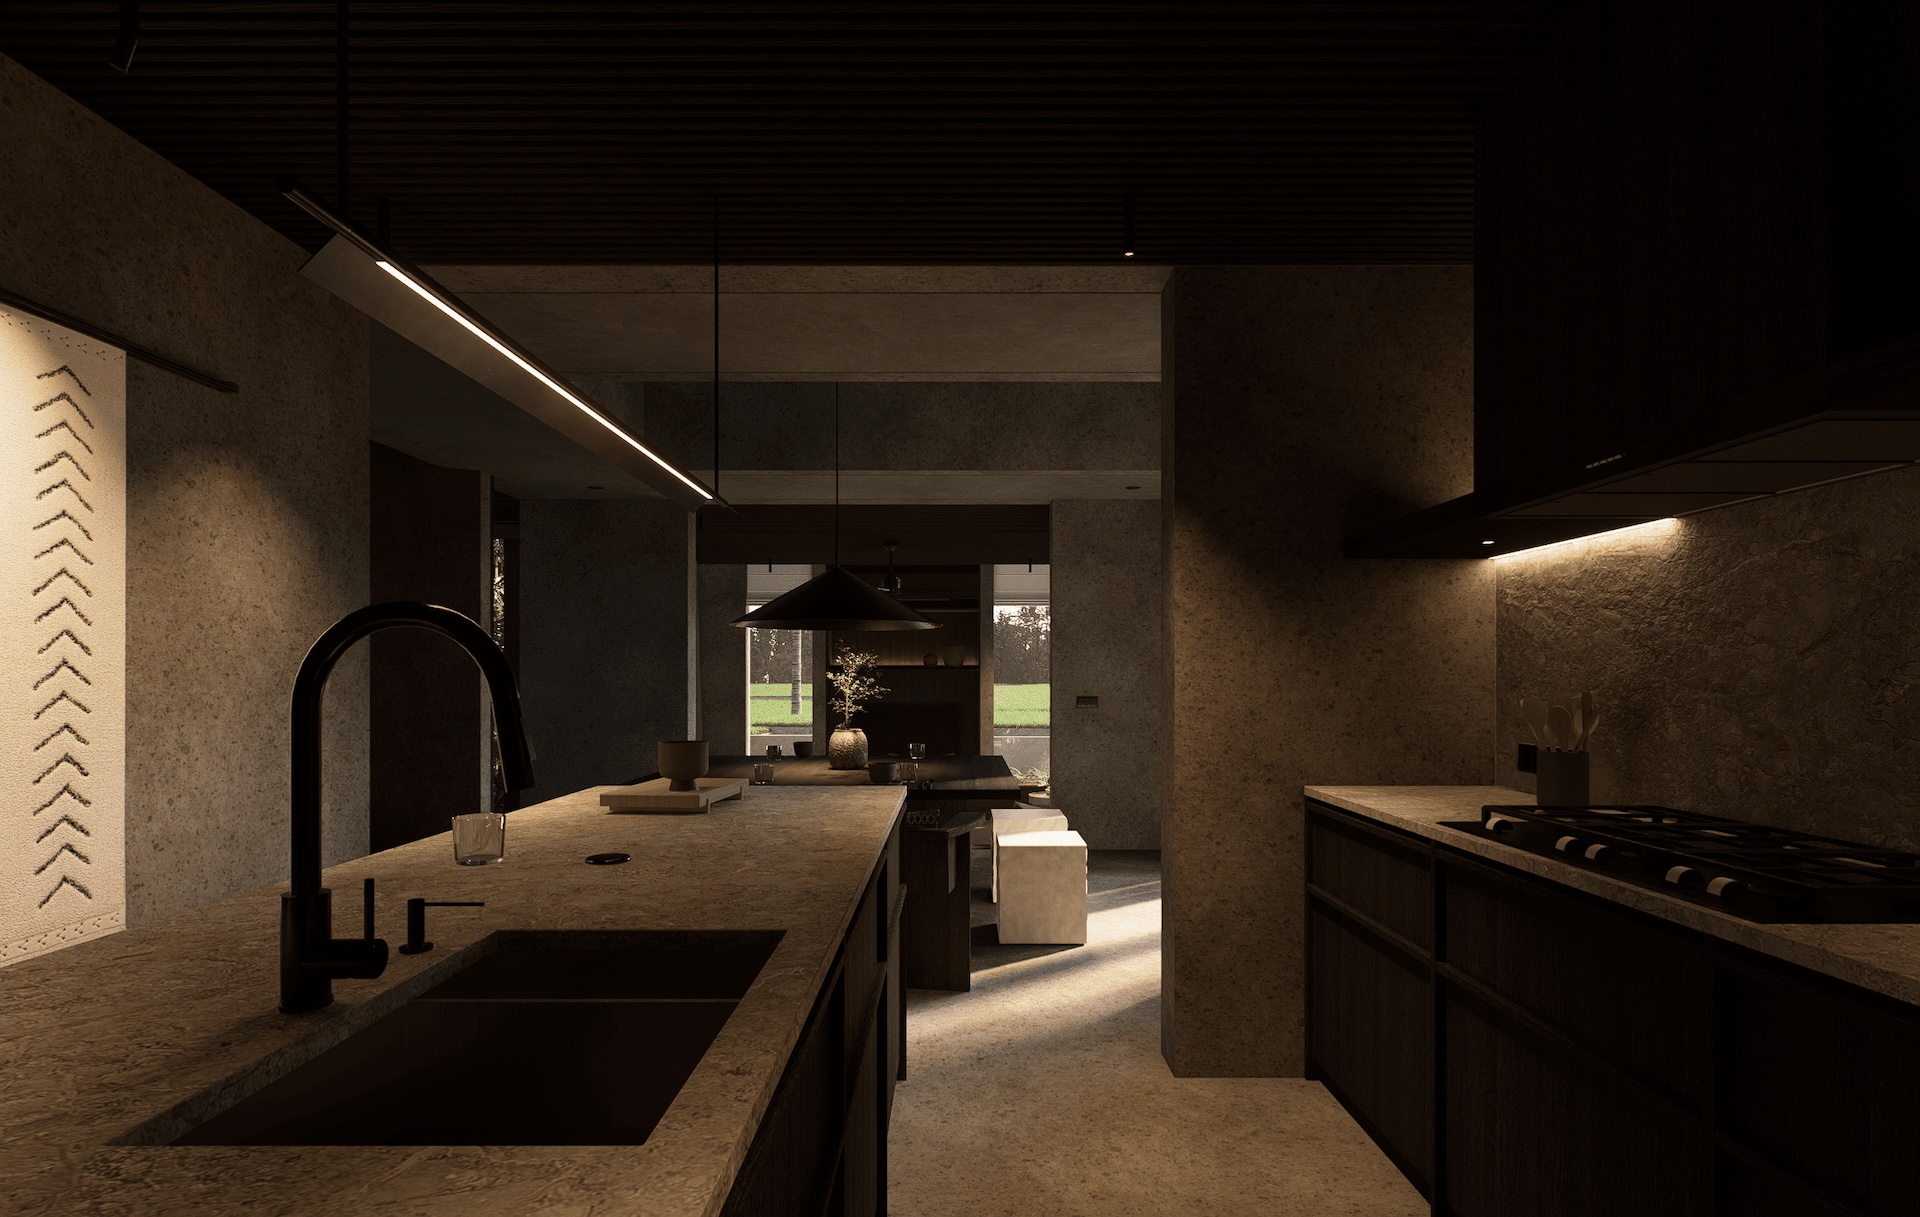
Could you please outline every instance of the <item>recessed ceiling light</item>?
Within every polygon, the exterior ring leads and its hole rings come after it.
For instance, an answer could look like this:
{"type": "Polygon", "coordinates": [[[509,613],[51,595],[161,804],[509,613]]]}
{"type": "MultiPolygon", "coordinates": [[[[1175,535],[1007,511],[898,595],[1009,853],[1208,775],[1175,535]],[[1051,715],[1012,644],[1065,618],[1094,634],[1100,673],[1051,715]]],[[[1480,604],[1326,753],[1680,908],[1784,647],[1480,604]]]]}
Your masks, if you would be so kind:
{"type": "Polygon", "coordinates": [[[1484,546],[1496,545],[1496,540],[1492,539],[1485,539],[1480,543],[1484,546]]]}

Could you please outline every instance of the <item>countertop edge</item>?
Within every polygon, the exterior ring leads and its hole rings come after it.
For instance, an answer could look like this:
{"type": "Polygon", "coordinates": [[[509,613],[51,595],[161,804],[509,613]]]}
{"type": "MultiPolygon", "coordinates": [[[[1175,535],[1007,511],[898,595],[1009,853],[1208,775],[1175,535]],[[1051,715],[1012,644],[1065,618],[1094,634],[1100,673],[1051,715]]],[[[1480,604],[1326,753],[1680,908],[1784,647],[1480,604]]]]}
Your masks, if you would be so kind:
{"type": "Polygon", "coordinates": [[[1532,794],[1496,786],[1391,787],[1306,786],[1305,797],[1499,865],[1563,886],[1819,973],[1920,1008],[1920,925],[1856,924],[1804,925],[1755,923],[1551,858],[1441,826],[1443,820],[1477,819],[1482,805],[1504,803],[1531,805],[1532,794]]]}
{"type": "Polygon", "coordinates": [[[379,872],[382,926],[393,924],[407,893],[423,886],[434,896],[484,895],[490,903],[471,920],[450,917],[434,934],[443,949],[428,956],[396,957],[380,979],[356,983],[321,1015],[290,1022],[270,1012],[277,936],[262,933],[283,885],[269,884],[7,969],[3,1007],[29,1020],[0,1052],[12,1062],[45,1055],[41,1073],[79,1081],[78,1105],[64,1082],[58,1115],[29,1094],[0,1103],[0,1126],[27,1152],[0,1169],[0,1196],[24,1212],[121,1211],[137,1194],[180,1202],[180,1213],[250,1211],[290,1162],[284,1149],[264,1145],[175,1148],[130,1135],[188,1112],[211,1115],[331,1047],[440,979],[466,949],[526,910],[524,892],[537,892],[594,846],[625,845],[641,864],[609,871],[590,900],[569,899],[561,928],[601,928],[610,907],[632,928],[685,928],[708,920],[699,910],[683,916],[676,893],[698,891],[711,904],[711,883],[682,869],[664,887],[648,874],[687,855],[724,858],[715,872],[741,890],[758,889],[754,910],[713,918],[716,928],[764,928],[762,916],[799,896],[813,911],[799,917],[714,1044],[735,1036],[733,1065],[702,1060],[645,1145],[616,1147],[324,1147],[313,1158],[339,1187],[314,1213],[359,1212],[397,1172],[413,1172],[413,1214],[473,1209],[467,1188],[445,1186],[504,1156],[527,1186],[606,1185],[646,1194],[662,1213],[718,1214],[723,1208],[904,811],[904,790],[801,788],[757,793],[773,806],[732,805],[701,817],[608,816],[593,787],[516,811],[510,839],[514,868],[462,870],[445,864],[446,833],[328,867],[328,886],[350,891],[364,874],[379,872]],[[184,996],[163,963],[135,962],[163,982],[121,1001],[132,1011],[156,1010],[182,995],[193,1007],[162,1026],[161,1038],[129,1047],[123,1019],[90,988],[91,968],[176,954],[194,960],[194,983],[184,996]],[[821,799],[865,804],[843,828],[819,835],[802,803],[821,799]],[[784,861],[771,867],[752,855],[706,853],[716,836],[752,851],[766,842],[784,861]],[[520,888],[499,905],[491,886],[518,871],[520,888]],[[184,1078],[154,1067],[178,1056],[199,1068],[184,1078]],[[733,1027],[769,984],[749,1027],[733,1027]],[[803,839],[811,845],[790,858],[778,841],[803,839]],[[815,865],[822,858],[834,866],[830,892],[815,865]],[[751,1092],[737,1082],[743,1064],[758,1076],[751,1092]],[[91,1045],[112,1041],[114,1056],[101,1060],[91,1045]],[[803,951],[780,969],[781,952],[797,945],[803,951]],[[691,1114],[680,1106],[702,1088],[691,1114]]]}

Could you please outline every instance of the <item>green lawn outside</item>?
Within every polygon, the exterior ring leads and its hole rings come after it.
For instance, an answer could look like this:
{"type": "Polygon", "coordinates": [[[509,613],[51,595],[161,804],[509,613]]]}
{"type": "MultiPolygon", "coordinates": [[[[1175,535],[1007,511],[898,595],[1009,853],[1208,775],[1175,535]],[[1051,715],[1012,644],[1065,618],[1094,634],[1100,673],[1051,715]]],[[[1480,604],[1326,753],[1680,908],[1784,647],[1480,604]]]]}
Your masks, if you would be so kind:
{"type": "Polygon", "coordinates": [[[800,701],[801,708],[797,715],[791,711],[791,685],[787,683],[756,683],[751,685],[751,707],[750,722],[755,726],[784,725],[806,725],[812,723],[812,700],[810,687],[802,685],[800,701]]]}
{"type": "Polygon", "coordinates": [[[996,684],[994,690],[995,725],[999,727],[1050,727],[1050,684],[996,684]]]}
{"type": "MultiPolygon", "coordinates": [[[[1046,684],[1000,684],[995,686],[995,725],[1005,727],[1050,727],[1050,686],[1046,684]]],[[[751,723],[755,726],[808,725],[812,720],[812,704],[810,690],[803,686],[801,693],[801,709],[797,715],[791,712],[791,686],[785,683],[751,684],[751,723]]]]}

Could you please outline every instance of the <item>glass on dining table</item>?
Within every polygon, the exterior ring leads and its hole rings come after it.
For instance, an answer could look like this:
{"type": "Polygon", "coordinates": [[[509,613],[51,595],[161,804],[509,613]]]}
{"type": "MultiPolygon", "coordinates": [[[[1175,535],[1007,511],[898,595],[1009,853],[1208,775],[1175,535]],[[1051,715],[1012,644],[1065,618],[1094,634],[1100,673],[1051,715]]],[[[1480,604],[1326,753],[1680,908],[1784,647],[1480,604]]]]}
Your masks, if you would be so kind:
{"type": "Polygon", "coordinates": [[[775,766],[769,761],[755,762],[752,768],[752,783],[756,785],[768,785],[772,783],[775,766]]]}
{"type": "Polygon", "coordinates": [[[925,760],[927,754],[927,745],[923,743],[909,743],[908,748],[909,757],[915,761],[925,760]]]}

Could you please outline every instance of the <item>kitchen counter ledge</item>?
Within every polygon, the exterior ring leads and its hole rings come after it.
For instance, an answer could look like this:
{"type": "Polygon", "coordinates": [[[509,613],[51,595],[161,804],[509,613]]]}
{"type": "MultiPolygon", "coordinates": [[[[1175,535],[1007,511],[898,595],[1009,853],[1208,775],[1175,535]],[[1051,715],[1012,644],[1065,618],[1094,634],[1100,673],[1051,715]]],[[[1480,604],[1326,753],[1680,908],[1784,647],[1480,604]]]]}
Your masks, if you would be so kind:
{"type": "Polygon", "coordinates": [[[719,1212],[902,806],[902,788],[756,787],[704,816],[607,815],[594,788],[510,814],[506,862],[478,869],[455,866],[446,833],[327,869],[338,936],[358,933],[361,879],[376,877],[378,932],[396,949],[404,939],[404,900],[485,900],[486,908],[429,910],[430,953],[398,955],[376,981],[336,981],[333,1007],[297,1018],[276,1012],[279,884],[0,969],[0,1210],[12,1214],[342,1214],[482,1217],[540,1213],[710,1216],[719,1212]],[[647,1142],[640,1146],[530,1147],[193,1146],[113,1143],[131,1133],[150,1141],[195,1123],[325,1050],[451,973],[457,952],[500,929],[783,929],[786,935],[647,1142]],[[629,851],[632,862],[607,868],[584,865],[587,853],[629,851]]]}
{"type": "Polygon", "coordinates": [[[1532,794],[1501,787],[1378,787],[1306,786],[1305,796],[1376,822],[1657,917],[1916,1006],[1920,1006],[1920,924],[1765,924],[1752,922],[1561,861],[1442,826],[1443,821],[1478,820],[1484,804],[1532,804],[1532,794]]]}

